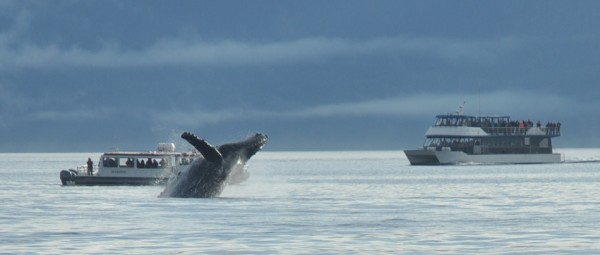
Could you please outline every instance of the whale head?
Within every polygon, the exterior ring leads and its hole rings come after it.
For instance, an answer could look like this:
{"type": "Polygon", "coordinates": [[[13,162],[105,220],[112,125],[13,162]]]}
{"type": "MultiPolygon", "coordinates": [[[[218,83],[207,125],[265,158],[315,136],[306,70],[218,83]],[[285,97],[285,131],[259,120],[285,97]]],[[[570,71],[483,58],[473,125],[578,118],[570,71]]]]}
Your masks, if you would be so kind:
{"type": "Polygon", "coordinates": [[[234,157],[239,157],[243,160],[246,161],[263,148],[263,146],[267,143],[268,137],[267,135],[260,133],[255,133],[246,139],[242,141],[233,143],[229,143],[221,145],[217,147],[223,158],[234,157]]]}

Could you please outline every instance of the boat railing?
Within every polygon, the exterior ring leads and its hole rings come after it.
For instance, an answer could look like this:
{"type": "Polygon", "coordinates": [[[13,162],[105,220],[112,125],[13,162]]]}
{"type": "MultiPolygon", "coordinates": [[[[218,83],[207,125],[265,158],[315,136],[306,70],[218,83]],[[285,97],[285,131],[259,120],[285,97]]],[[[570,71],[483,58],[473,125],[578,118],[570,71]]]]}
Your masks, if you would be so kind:
{"type": "Polygon", "coordinates": [[[492,135],[504,135],[502,136],[511,135],[526,135],[531,129],[536,128],[542,131],[540,133],[534,133],[533,135],[559,136],[560,136],[560,128],[554,127],[531,127],[527,128],[515,127],[481,127],[487,134],[492,135]]]}
{"type": "Polygon", "coordinates": [[[77,175],[84,176],[88,176],[87,166],[85,165],[81,165],[81,166],[76,167],[77,175]]]}

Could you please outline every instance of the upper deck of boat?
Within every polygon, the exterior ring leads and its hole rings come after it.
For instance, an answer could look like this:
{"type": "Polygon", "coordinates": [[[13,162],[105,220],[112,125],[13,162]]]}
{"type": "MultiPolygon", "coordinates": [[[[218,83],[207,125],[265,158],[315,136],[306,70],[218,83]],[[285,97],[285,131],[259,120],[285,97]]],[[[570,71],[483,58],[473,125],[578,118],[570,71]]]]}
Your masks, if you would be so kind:
{"type": "Polygon", "coordinates": [[[444,115],[436,115],[436,121],[432,127],[436,128],[447,127],[471,127],[480,128],[485,131],[488,135],[497,136],[501,135],[504,136],[514,135],[529,136],[542,136],[555,137],[560,136],[561,122],[548,122],[544,125],[538,120],[535,124],[530,120],[523,120],[519,121],[511,120],[509,116],[473,116],[458,114],[448,114],[444,115]]]}

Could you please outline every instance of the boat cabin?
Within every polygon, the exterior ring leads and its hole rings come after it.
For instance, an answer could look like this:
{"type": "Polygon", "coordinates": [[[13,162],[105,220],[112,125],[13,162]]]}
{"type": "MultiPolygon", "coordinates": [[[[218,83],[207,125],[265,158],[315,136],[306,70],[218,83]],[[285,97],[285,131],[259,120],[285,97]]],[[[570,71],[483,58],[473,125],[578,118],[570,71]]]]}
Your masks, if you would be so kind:
{"type": "Polygon", "coordinates": [[[167,147],[159,145],[158,151],[150,152],[107,152],[100,156],[98,167],[97,176],[114,177],[165,177],[184,168],[188,165],[195,159],[202,156],[196,152],[183,153],[174,151],[174,145],[167,147]]]}
{"type": "Polygon", "coordinates": [[[434,124],[427,131],[423,149],[439,151],[443,150],[452,151],[462,151],[468,154],[503,154],[552,153],[552,145],[551,138],[560,136],[560,123],[548,123],[543,126],[539,121],[535,124],[530,121],[511,121],[510,116],[478,116],[456,115],[448,114],[450,115],[438,115],[434,124]]]}

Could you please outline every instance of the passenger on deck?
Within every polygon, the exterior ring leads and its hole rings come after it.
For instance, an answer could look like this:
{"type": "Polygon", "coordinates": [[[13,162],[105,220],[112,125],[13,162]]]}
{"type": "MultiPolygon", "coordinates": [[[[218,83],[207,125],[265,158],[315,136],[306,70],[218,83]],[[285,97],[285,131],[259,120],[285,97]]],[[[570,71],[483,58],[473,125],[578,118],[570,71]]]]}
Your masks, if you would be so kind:
{"type": "Polygon", "coordinates": [[[520,133],[524,133],[525,127],[525,121],[520,121],[519,124],[519,129],[520,133]]]}
{"type": "Polygon", "coordinates": [[[140,168],[145,168],[145,165],[144,160],[140,160],[142,161],[138,161],[138,163],[137,167],[140,168]]]}
{"type": "Polygon", "coordinates": [[[89,159],[88,157],[87,166],[87,171],[89,176],[92,176],[93,174],[93,162],[90,157],[89,159]]]}

